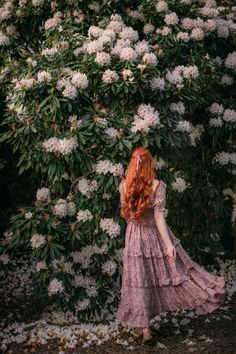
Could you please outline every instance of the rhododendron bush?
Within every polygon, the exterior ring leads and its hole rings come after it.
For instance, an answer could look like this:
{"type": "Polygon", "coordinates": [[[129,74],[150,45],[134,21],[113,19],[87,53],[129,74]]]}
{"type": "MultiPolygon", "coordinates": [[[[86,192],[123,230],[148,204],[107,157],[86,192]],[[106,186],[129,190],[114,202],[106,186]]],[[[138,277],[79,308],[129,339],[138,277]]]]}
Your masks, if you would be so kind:
{"type": "Polygon", "coordinates": [[[9,258],[21,249],[38,263],[32,277],[35,294],[47,303],[54,303],[64,310],[74,310],[78,318],[88,318],[93,314],[111,309],[118,304],[126,221],[119,217],[119,183],[124,174],[133,148],[139,145],[148,146],[154,156],[157,176],[168,183],[168,221],[184,241],[198,261],[202,251],[214,255],[232,246],[231,218],[236,170],[235,129],[236,122],[235,85],[236,61],[236,38],[235,9],[216,5],[214,1],[207,2],[186,0],[178,1],[85,1],[9,0],[2,3],[0,11],[0,46],[2,62],[0,77],[5,97],[5,106],[2,127],[1,142],[9,144],[19,157],[18,166],[19,174],[35,174],[42,183],[35,187],[35,198],[30,205],[22,205],[18,212],[12,216],[2,242],[0,253],[0,267],[7,268],[9,258]]]}

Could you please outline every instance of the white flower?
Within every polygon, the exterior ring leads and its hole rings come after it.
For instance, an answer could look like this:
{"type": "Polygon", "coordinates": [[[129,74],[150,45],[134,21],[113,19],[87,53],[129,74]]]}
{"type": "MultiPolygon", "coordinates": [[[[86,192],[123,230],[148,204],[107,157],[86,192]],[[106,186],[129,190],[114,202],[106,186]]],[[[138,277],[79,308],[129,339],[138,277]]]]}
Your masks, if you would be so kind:
{"type": "Polygon", "coordinates": [[[90,300],[88,299],[83,299],[85,300],[78,301],[76,304],[75,309],[78,311],[84,310],[88,308],[90,305],[90,300]]]}
{"type": "Polygon", "coordinates": [[[31,212],[28,212],[24,214],[25,218],[27,219],[31,219],[33,215],[31,212]]]}
{"type": "Polygon", "coordinates": [[[65,138],[59,139],[61,138],[52,137],[47,140],[43,141],[42,144],[43,148],[48,152],[56,153],[60,153],[65,156],[66,156],[70,155],[73,151],[77,149],[78,145],[77,137],[75,136],[71,138],[65,138]]]}
{"type": "Polygon", "coordinates": [[[212,161],[214,163],[219,163],[221,165],[225,165],[230,163],[232,164],[236,164],[236,153],[231,153],[223,151],[222,152],[218,152],[215,156],[212,161]]]}
{"type": "Polygon", "coordinates": [[[145,24],[143,28],[143,32],[146,34],[148,34],[154,31],[155,28],[153,24],[152,23],[149,23],[145,24]]]}
{"type": "Polygon", "coordinates": [[[122,77],[123,80],[127,80],[128,79],[129,81],[133,81],[134,78],[133,73],[130,69],[123,69],[121,73],[122,77]]]}
{"type": "Polygon", "coordinates": [[[96,40],[89,42],[87,45],[86,50],[89,54],[94,53],[100,52],[103,51],[103,45],[102,41],[98,40],[96,40]]]}
{"type": "Polygon", "coordinates": [[[77,88],[86,89],[88,86],[89,82],[86,74],[78,72],[74,73],[71,79],[72,84],[76,86],[77,88]]]}
{"type": "Polygon", "coordinates": [[[93,219],[93,215],[92,214],[88,209],[84,210],[79,210],[77,214],[77,216],[76,216],[78,221],[83,221],[83,222],[87,221],[91,221],[93,219]]]}
{"type": "Polygon", "coordinates": [[[47,188],[43,187],[43,188],[37,190],[36,197],[37,200],[46,201],[44,200],[50,199],[50,190],[47,188]]]}
{"type": "Polygon", "coordinates": [[[55,47],[51,48],[46,48],[41,51],[41,55],[44,55],[49,58],[58,53],[58,49],[55,47]]]}
{"type": "Polygon", "coordinates": [[[110,23],[108,23],[107,29],[110,29],[117,33],[121,32],[124,26],[124,24],[122,20],[122,19],[118,20],[111,20],[110,23]]]}
{"type": "Polygon", "coordinates": [[[232,85],[234,81],[233,78],[226,74],[222,76],[220,83],[223,85],[228,85],[228,86],[232,85]]]}
{"type": "Polygon", "coordinates": [[[51,280],[48,287],[48,295],[51,296],[58,293],[62,293],[65,289],[63,284],[62,281],[59,280],[55,278],[56,279],[51,280]]]}
{"type": "Polygon", "coordinates": [[[53,212],[56,215],[60,217],[66,217],[68,212],[67,205],[67,201],[65,199],[59,198],[61,199],[58,199],[54,207],[53,212]]]}
{"type": "Polygon", "coordinates": [[[42,270],[47,269],[47,266],[45,261],[44,260],[42,261],[37,262],[36,266],[36,270],[38,271],[42,270]]]}
{"type": "Polygon", "coordinates": [[[158,62],[156,55],[153,53],[145,53],[143,56],[142,61],[146,64],[152,66],[156,66],[157,64],[157,60],[158,62]]]}
{"type": "Polygon", "coordinates": [[[205,36],[204,32],[201,28],[195,27],[197,28],[193,28],[190,35],[191,38],[198,41],[203,40],[204,36],[205,36]]]}
{"type": "Polygon", "coordinates": [[[32,0],[32,5],[35,6],[39,6],[43,4],[44,2],[44,0],[32,0]]]}
{"type": "Polygon", "coordinates": [[[90,286],[86,288],[86,292],[89,298],[90,297],[96,297],[98,294],[98,292],[95,286],[90,286]]]}
{"type": "Polygon", "coordinates": [[[26,62],[33,67],[37,66],[37,61],[36,61],[29,57],[29,58],[26,59],[26,62]]]}
{"type": "Polygon", "coordinates": [[[139,38],[138,32],[136,31],[131,27],[124,27],[120,33],[119,34],[121,39],[128,39],[134,42],[138,40],[139,38]]]}
{"type": "Polygon", "coordinates": [[[183,115],[185,112],[185,107],[183,102],[179,101],[178,103],[171,103],[170,108],[171,111],[173,112],[177,112],[181,115],[183,115]]]}
{"type": "Polygon", "coordinates": [[[134,120],[132,123],[131,131],[133,132],[142,131],[146,133],[148,133],[151,128],[159,127],[160,121],[159,114],[160,113],[153,108],[150,104],[140,104],[137,111],[138,114],[134,116],[134,120]]]}
{"type": "Polygon", "coordinates": [[[189,33],[187,32],[178,32],[176,36],[176,39],[179,41],[188,42],[190,37],[189,38],[189,33]]]}
{"type": "Polygon", "coordinates": [[[103,82],[107,83],[111,83],[115,81],[119,80],[119,76],[118,75],[115,71],[108,69],[103,73],[102,78],[103,82]]]}
{"type": "Polygon", "coordinates": [[[87,33],[88,33],[88,37],[90,38],[92,37],[96,37],[96,38],[102,35],[103,30],[100,28],[96,26],[92,25],[93,26],[90,26],[87,33]]]}
{"type": "Polygon", "coordinates": [[[114,164],[109,160],[101,160],[95,165],[95,169],[96,173],[101,174],[105,174],[110,173],[116,176],[118,176],[122,175],[124,171],[123,167],[121,163],[115,164],[114,164]]]}
{"type": "Polygon", "coordinates": [[[142,41],[137,42],[134,46],[134,48],[136,52],[138,55],[142,55],[149,52],[150,51],[150,47],[147,41],[143,39],[142,41]]]}
{"type": "Polygon", "coordinates": [[[118,130],[112,127],[107,127],[109,128],[106,128],[104,132],[107,134],[108,138],[112,139],[116,139],[118,132],[118,130]]]}
{"type": "Polygon", "coordinates": [[[225,60],[225,66],[230,69],[236,70],[236,51],[233,52],[228,54],[227,58],[225,60]]]}
{"type": "Polygon", "coordinates": [[[35,233],[36,234],[33,234],[30,240],[31,244],[31,246],[33,249],[38,248],[42,245],[46,243],[45,237],[43,235],[35,233]]]}
{"type": "Polygon", "coordinates": [[[119,55],[121,60],[132,62],[136,60],[137,58],[137,54],[133,48],[129,47],[124,47],[126,48],[121,48],[119,55]]]}
{"type": "Polygon", "coordinates": [[[166,162],[161,158],[158,159],[160,160],[154,160],[155,167],[156,169],[160,169],[164,167],[166,164],[166,162]]]}
{"type": "Polygon", "coordinates": [[[226,109],[223,114],[223,117],[222,117],[224,121],[234,123],[232,122],[236,122],[236,111],[232,109],[226,109]]]}
{"type": "Polygon", "coordinates": [[[176,177],[176,178],[175,182],[172,182],[172,188],[178,192],[180,193],[184,191],[187,187],[186,181],[182,178],[180,177],[176,177]]]}
{"type": "Polygon", "coordinates": [[[90,197],[92,192],[98,189],[98,184],[96,180],[95,180],[90,181],[84,178],[79,179],[79,181],[77,187],[77,188],[81,194],[86,196],[89,197],[90,197]]]}
{"type": "Polygon", "coordinates": [[[209,121],[209,125],[215,127],[221,127],[223,124],[223,122],[221,118],[211,118],[209,121]]]}
{"type": "Polygon", "coordinates": [[[44,26],[45,30],[47,30],[53,27],[54,27],[58,26],[61,22],[61,21],[60,17],[56,17],[54,13],[54,17],[49,19],[45,21],[44,26]]]}
{"type": "Polygon", "coordinates": [[[190,122],[186,120],[181,120],[183,121],[179,121],[177,124],[176,128],[173,130],[178,131],[185,132],[189,132],[191,131],[191,127],[190,122]]]}
{"type": "Polygon", "coordinates": [[[102,269],[102,273],[105,274],[109,274],[107,275],[112,276],[116,271],[117,267],[117,263],[115,261],[109,260],[104,263],[103,262],[102,269]]]}
{"type": "Polygon", "coordinates": [[[159,77],[154,77],[150,82],[152,90],[158,89],[160,90],[164,90],[165,88],[165,80],[163,78],[159,77]]]}
{"type": "Polygon", "coordinates": [[[166,12],[168,9],[168,5],[166,1],[158,1],[155,6],[157,12],[166,12]]]}
{"type": "Polygon", "coordinates": [[[64,91],[63,89],[62,94],[63,96],[74,100],[77,96],[78,94],[75,86],[71,84],[67,83],[65,86],[64,91]]]}
{"type": "Polygon", "coordinates": [[[209,111],[214,115],[220,115],[224,112],[224,108],[223,105],[221,105],[217,103],[213,103],[209,108],[209,111]]]}
{"type": "Polygon", "coordinates": [[[174,25],[178,24],[179,20],[179,19],[176,13],[175,12],[171,12],[173,13],[166,14],[164,18],[164,22],[168,25],[174,25]]]}
{"type": "Polygon", "coordinates": [[[97,52],[96,55],[95,62],[100,65],[110,65],[111,63],[111,58],[110,54],[109,54],[105,52],[97,52]]]}
{"type": "Polygon", "coordinates": [[[111,218],[101,218],[100,222],[100,226],[102,230],[107,232],[111,238],[118,236],[120,233],[120,225],[117,223],[111,218]]]}
{"type": "Polygon", "coordinates": [[[35,82],[35,79],[31,78],[23,78],[19,80],[15,79],[14,78],[12,82],[15,84],[15,90],[17,91],[25,89],[30,89],[34,86],[35,82]]]}
{"type": "Polygon", "coordinates": [[[45,71],[41,71],[37,73],[37,77],[39,82],[40,82],[47,81],[45,82],[51,81],[52,77],[52,76],[49,72],[45,71]]]}

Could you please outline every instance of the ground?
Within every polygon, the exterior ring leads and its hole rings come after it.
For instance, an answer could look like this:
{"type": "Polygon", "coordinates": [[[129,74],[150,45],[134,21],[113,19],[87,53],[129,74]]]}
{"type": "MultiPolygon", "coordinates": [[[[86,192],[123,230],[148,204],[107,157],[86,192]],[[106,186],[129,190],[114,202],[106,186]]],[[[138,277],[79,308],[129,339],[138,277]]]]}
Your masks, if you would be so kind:
{"type": "MultiPolygon", "coordinates": [[[[6,353],[37,353],[41,354],[62,353],[101,353],[105,354],[118,353],[140,353],[144,354],[157,353],[171,353],[186,354],[194,352],[198,352],[206,354],[236,354],[236,297],[234,296],[223,308],[217,309],[212,313],[207,315],[199,315],[188,322],[183,315],[175,316],[173,322],[181,323],[182,319],[182,325],[177,325],[180,330],[178,330],[175,324],[170,321],[173,320],[171,312],[167,316],[164,324],[162,322],[159,329],[152,327],[151,326],[155,341],[147,345],[143,344],[140,338],[135,337],[125,330],[121,323],[119,326],[119,335],[114,335],[114,337],[100,345],[92,345],[85,349],[81,344],[72,349],[63,349],[63,342],[59,338],[50,340],[44,345],[37,345],[37,343],[30,344],[24,343],[19,344],[13,343],[8,346],[6,353]],[[117,343],[117,340],[129,340],[129,345],[133,345],[133,350],[129,349],[125,346],[117,343]]],[[[30,339],[30,330],[28,336],[30,339]]]]}
{"type": "Polygon", "coordinates": [[[99,353],[108,354],[137,353],[148,354],[152,353],[177,354],[187,354],[197,352],[205,354],[236,354],[236,259],[223,261],[219,260],[218,275],[224,276],[226,280],[226,299],[222,306],[207,315],[196,314],[195,310],[180,310],[167,312],[155,317],[151,322],[151,328],[154,339],[153,343],[143,344],[141,339],[131,333],[132,328],[125,323],[116,321],[114,312],[109,314],[106,321],[86,323],[78,320],[71,312],[63,313],[50,306],[44,306],[37,300],[33,300],[31,289],[29,285],[29,278],[32,270],[30,265],[26,262],[22,262],[15,272],[11,272],[1,283],[0,292],[0,335],[0,353],[16,354],[21,353],[52,354],[99,353]]]}

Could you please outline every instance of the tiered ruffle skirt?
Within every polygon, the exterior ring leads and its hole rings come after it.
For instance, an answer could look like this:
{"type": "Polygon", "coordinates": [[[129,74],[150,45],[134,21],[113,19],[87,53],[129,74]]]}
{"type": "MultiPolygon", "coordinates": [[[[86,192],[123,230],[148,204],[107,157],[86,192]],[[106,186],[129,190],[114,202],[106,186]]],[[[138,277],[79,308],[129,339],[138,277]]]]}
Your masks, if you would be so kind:
{"type": "Polygon", "coordinates": [[[125,244],[123,256],[123,271],[122,276],[121,299],[116,315],[117,319],[135,327],[149,327],[151,319],[162,312],[171,311],[178,309],[195,309],[197,313],[202,314],[210,313],[223,304],[226,292],[225,278],[208,272],[202,267],[191,259],[182,246],[180,240],[176,237],[168,226],[169,235],[176,249],[176,260],[171,259],[167,256],[164,242],[155,224],[142,224],[134,222],[129,222],[126,231],[125,244]]]}

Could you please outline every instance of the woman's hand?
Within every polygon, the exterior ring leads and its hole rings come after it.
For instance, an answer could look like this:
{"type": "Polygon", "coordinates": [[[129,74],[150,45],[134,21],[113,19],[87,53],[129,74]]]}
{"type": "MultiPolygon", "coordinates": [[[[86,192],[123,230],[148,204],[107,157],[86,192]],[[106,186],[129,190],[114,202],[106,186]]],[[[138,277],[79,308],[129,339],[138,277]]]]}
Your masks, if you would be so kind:
{"type": "Polygon", "coordinates": [[[173,245],[169,245],[168,247],[167,245],[167,253],[168,257],[170,257],[172,259],[176,259],[176,249],[173,245]]]}

